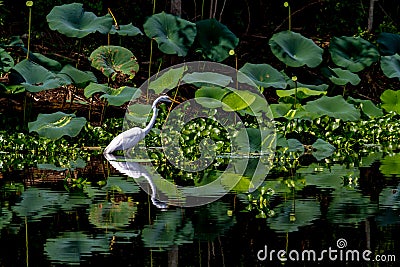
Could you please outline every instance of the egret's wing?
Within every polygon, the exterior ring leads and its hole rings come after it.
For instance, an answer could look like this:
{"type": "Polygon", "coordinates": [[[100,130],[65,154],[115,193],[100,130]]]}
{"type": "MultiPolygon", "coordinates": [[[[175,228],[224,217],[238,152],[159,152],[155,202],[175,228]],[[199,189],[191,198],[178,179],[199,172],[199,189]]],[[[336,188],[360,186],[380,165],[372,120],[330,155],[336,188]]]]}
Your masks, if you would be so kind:
{"type": "Polygon", "coordinates": [[[117,150],[125,150],[131,148],[137,144],[140,140],[144,138],[145,135],[143,130],[140,128],[136,127],[134,128],[133,128],[123,132],[114,138],[106,148],[105,147],[104,153],[111,153],[117,150]]]}

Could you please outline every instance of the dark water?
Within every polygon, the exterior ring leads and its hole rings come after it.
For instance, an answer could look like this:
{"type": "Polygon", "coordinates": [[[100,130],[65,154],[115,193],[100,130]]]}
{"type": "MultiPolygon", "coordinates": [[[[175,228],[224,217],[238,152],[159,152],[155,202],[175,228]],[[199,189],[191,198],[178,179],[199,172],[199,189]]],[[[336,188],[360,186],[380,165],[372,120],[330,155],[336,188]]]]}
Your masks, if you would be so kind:
{"type": "Polygon", "coordinates": [[[113,168],[100,173],[80,173],[100,182],[107,171],[112,173],[105,184],[93,182],[82,189],[66,188],[63,179],[51,178],[60,174],[54,171],[31,174],[25,170],[4,173],[0,183],[0,241],[2,245],[0,252],[0,266],[45,266],[68,265],[95,266],[305,266],[398,266],[400,259],[400,206],[399,161],[396,155],[381,156],[376,160],[376,155],[364,157],[361,166],[332,164],[328,165],[314,164],[298,169],[292,180],[294,186],[283,177],[268,176],[265,185],[275,191],[269,202],[275,216],[268,218],[259,218],[259,210],[245,211],[248,203],[244,194],[229,194],[210,204],[191,208],[169,207],[165,209],[157,208],[151,196],[144,192],[134,180],[118,173],[113,168]],[[284,252],[288,261],[280,262],[277,255],[284,252]]]}

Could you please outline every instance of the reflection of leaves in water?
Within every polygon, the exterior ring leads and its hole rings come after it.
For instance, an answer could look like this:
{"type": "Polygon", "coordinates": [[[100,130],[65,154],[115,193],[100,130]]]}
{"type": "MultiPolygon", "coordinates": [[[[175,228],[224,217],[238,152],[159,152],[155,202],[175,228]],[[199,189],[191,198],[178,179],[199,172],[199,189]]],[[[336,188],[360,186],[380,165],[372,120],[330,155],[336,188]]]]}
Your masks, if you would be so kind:
{"type": "Polygon", "coordinates": [[[126,202],[112,203],[105,202],[103,203],[92,204],[89,210],[89,221],[97,227],[100,228],[113,229],[123,227],[127,227],[134,218],[137,211],[137,206],[130,202],[126,202]]]}
{"type": "Polygon", "coordinates": [[[396,189],[387,187],[383,189],[379,197],[379,202],[380,208],[379,213],[376,217],[377,223],[382,226],[396,224],[400,224],[400,184],[396,189]]]}
{"type": "Polygon", "coordinates": [[[38,220],[43,217],[50,214],[57,212],[59,205],[62,205],[68,199],[68,194],[44,189],[31,187],[22,193],[22,200],[13,207],[13,210],[18,216],[23,217],[27,216],[33,220],[38,220]]]}
{"type": "Polygon", "coordinates": [[[100,252],[107,253],[109,250],[109,243],[107,239],[103,237],[93,238],[81,232],[65,232],[60,236],[56,238],[51,238],[46,241],[44,248],[45,253],[47,254],[51,261],[58,262],[65,262],[71,264],[79,264],[83,256],[90,256],[92,252],[100,252]]]}
{"type": "Polygon", "coordinates": [[[138,193],[140,190],[138,184],[131,178],[124,177],[120,176],[121,177],[116,176],[118,177],[109,177],[107,180],[107,185],[102,188],[102,189],[107,191],[111,190],[115,190],[121,193],[138,193]]]}
{"type": "Polygon", "coordinates": [[[334,198],[332,202],[330,203],[327,215],[327,218],[334,223],[342,224],[354,224],[364,220],[368,217],[372,215],[376,212],[378,208],[376,205],[372,205],[369,199],[363,196],[360,192],[354,190],[338,189],[332,194],[334,198]]]}
{"type": "Polygon", "coordinates": [[[277,206],[274,210],[275,210],[275,217],[270,218],[268,221],[270,228],[275,230],[277,232],[294,232],[299,230],[299,227],[308,225],[312,224],[312,221],[318,218],[321,214],[320,208],[318,202],[313,200],[295,200],[295,212],[294,209],[293,202],[289,201],[277,206]]]}
{"type": "Polygon", "coordinates": [[[173,245],[180,245],[186,243],[192,243],[194,234],[193,224],[185,218],[182,213],[182,210],[178,209],[176,210],[169,210],[160,214],[157,218],[153,225],[146,225],[142,232],[142,239],[144,243],[145,247],[163,247],[161,248],[169,247],[173,245]]]}
{"type": "Polygon", "coordinates": [[[10,224],[12,217],[12,212],[7,209],[7,208],[4,207],[0,209],[0,230],[7,225],[10,224]]]}
{"type": "Polygon", "coordinates": [[[192,221],[193,221],[195,232],[195,238],[201,240],[213,240],[220,235],[221,235],[234,225],[236,222],[235,218],[228,215],[229,208],[227,204],[220,201],[209,204],[205,206],[198,207],[196,210],[192,221]]]}

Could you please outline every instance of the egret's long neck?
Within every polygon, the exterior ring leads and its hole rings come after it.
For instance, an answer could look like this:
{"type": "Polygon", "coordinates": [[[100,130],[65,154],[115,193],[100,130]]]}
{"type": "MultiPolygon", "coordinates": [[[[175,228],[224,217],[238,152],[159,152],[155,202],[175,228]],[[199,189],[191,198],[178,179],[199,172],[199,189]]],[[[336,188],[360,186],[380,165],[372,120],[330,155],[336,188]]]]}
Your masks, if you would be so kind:
{"type": "Polygon", "coordinates": [[[156,106],[154,106],[153,109],[153,114],[151,119],[148,125],[143,129],[146,136],[148,134],[155,123],[157,116],[158,111],[156,106]]]}

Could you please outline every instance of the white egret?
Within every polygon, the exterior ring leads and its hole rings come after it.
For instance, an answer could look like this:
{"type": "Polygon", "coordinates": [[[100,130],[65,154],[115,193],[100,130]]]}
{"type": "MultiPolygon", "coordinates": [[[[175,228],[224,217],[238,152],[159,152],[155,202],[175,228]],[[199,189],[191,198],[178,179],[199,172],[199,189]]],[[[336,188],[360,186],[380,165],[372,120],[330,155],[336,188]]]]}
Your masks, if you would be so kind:
{"type": "Polygon", "coordinates": [[[115,151],[120,150],[125,150],[129,149],[133,147],[148,134],[154,125],[158,114],[157,105],[160,102],[177,102],[166,95],[164,95],[159,97],[153,102],[152,106],[153,114],[151,119],[148,125],[144,129],[137,127],[135,127],[123,132],[114,138],[110,143],[104,150],[103,154],[109,154],[115,151]]]}

